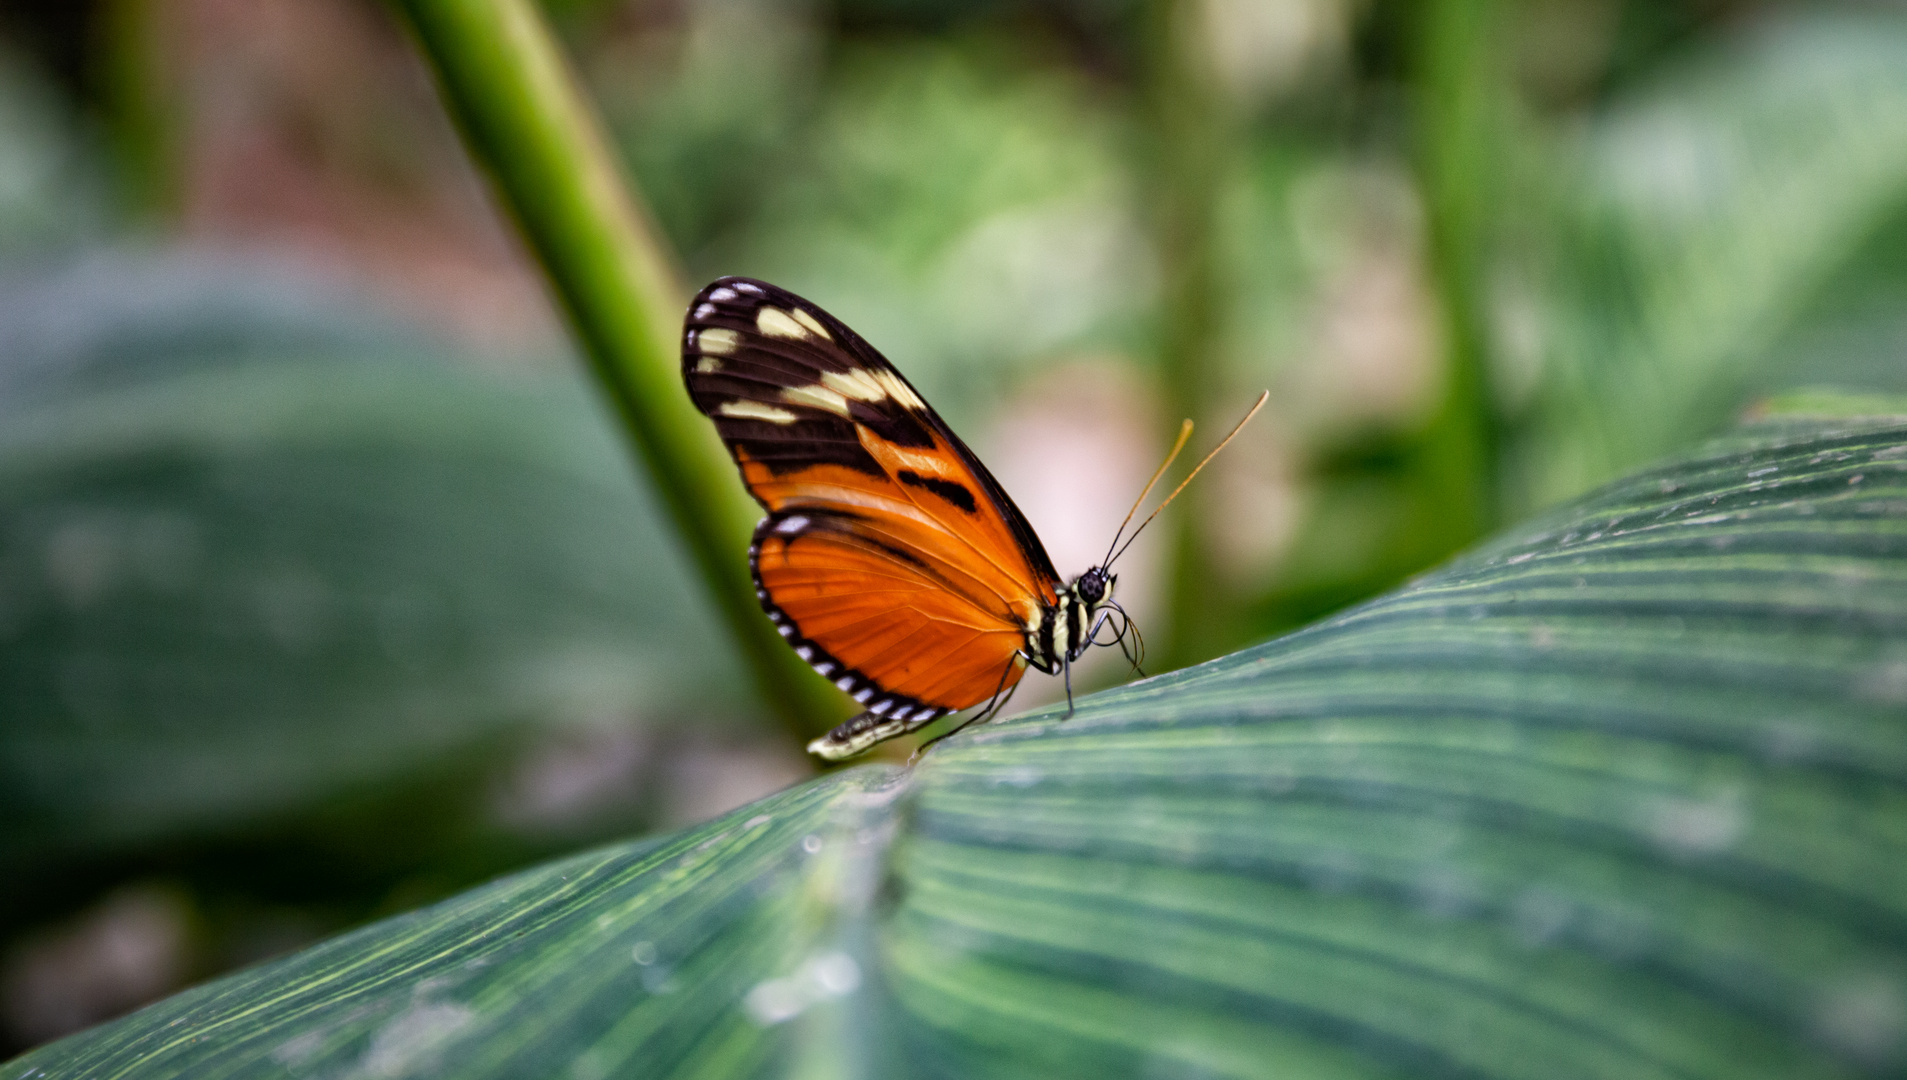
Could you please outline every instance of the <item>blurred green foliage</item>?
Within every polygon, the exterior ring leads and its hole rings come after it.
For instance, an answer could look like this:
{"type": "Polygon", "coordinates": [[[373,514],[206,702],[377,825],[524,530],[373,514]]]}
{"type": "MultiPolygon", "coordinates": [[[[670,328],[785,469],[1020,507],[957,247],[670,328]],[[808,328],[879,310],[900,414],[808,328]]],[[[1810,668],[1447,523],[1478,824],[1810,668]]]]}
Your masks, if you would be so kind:
{"type": "MultiPolygon", "coordinates": [[[[1289,629],[1406,579],[1490,527],[1522,519],[1711,433],[1764,394],[1811,383],[1881,392],[1907,383],[1907,17],[1886,6],[1631,0],[1502,3],[1439,38],[1424,31],[1429,5],[1335,0],[1176,3],[715,0],[681,3],[548,2],[650,207],[691,279],[749,272],[810,295],[884,349],[970,439],[1083,360],[1129,377],[1160,431],[1184,408],[1214,428],[1267,385],[1276,405],[1177,519],[1179,608],[1146,629],[1177,662],[1204,659],[1289,629]],[[1452,452],[1441,425],[1453,410],[1484,437],[1452,452]],[[1202,166],[1175,169],[1171,139],[1191,132],[1202,166]]],[[[136,68],[140,3],[17,6],[0,17],[0,423],[0,681],[1,873],[37,883],[0,903],[0,954],[128,882],[157,881],[190,897],[199,950],[180,979],[246,959],[233,911],[289,911],[305,936],[449,890],[539,852],[658,823],[677,758],[653,747],[709,726],[768,741],[721,638],[599,408],[535,357],[498,360],[393,324],[365,294],[153,242],[190,229],[184,150],[192,125],[136,68]],[[498,808],[553,738],[587,760],[630,745],[625,799],[589,804],[550,829],[498,808]]]]}

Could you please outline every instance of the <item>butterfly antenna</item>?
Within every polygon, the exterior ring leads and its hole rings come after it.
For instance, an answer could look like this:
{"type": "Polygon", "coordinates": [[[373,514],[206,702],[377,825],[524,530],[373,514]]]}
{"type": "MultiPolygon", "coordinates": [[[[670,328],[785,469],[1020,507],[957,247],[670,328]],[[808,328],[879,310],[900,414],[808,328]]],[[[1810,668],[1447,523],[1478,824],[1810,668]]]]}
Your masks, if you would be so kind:
{"type": "Polygon", "coordinates": [[[1107,565],[1111,562],[1113,549],[1118,546],[1120,537],[1149,493],[1175,460],[1188,441],[1193,429],[1193,421],[1187,418],[1183,423],[1174,445],[1163,462],[1148,481],[1121,524],[1108,548],[1107,558],[1100,565],[1107,565]]]}
{"type": "MultiPolygon", "coordinates": [[[[1210,461],[1233,440],[1239,432],[1262,408],[1270,395],[1267,389],[1224,439],[1208,453],[1188,475],[1133,532],[1104,565],[1108,565],[1122,555],[1145,527],[1174,500],[1210,461]]],[[[1181,443],[1189,433],[1190,421],[1187,421],[1181,432],[1181,443]]]]}

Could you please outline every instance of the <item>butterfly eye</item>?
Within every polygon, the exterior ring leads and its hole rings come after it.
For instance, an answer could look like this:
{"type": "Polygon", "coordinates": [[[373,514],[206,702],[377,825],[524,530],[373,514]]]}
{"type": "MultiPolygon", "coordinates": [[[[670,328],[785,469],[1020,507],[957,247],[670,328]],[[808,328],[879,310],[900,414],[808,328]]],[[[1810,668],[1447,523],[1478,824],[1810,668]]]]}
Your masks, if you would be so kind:
{"type": "Polygon", "coordinates": [[[1110,592],[1108,579],[1103,568],[1094,567],[1080,576],[1075,585],[1076,594],[1089,605],[1096,605],[1110,592]]]}

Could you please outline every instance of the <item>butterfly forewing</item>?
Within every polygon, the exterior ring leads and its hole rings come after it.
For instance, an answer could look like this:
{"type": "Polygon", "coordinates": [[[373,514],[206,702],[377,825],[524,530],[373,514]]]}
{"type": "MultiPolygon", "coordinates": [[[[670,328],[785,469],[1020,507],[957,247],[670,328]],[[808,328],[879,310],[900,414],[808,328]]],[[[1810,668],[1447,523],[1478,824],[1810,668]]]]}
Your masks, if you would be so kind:
{"type": "Polygon", "coordinates": [[[991,475],[895,369],[852,331],[807,301],[758,280],[723,278],[703,290],[691,305],[684,336],[684,376],[695,404],[715,422],[751,493],[771,514],[758,530],[751,561],[764,606],[792,647],[874,713],[911,722],[980,702],[1020,678],[1015,660],[1026,626],[1055,601],[1058,578],[1034,532],[991,475]]]}

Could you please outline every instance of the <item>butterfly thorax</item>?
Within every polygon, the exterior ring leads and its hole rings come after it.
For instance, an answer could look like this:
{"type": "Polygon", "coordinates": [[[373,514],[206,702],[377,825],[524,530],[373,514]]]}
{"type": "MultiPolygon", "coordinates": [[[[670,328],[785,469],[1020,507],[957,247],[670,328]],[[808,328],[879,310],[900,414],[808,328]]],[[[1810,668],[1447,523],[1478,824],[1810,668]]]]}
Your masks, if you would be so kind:
{"type": "Polygon", "coordinates": [[[1050,605],[1042,604],[1038,616],[1025,626],[1026,643],[1023,653],[1029,666],[1044,673],[1053,674],[1082,655],[1090,644],[1102,609],[1109,605],[1116,580],[1103,566],[1096,566],[1056,589],[1056,602],[1050,605]]]}

